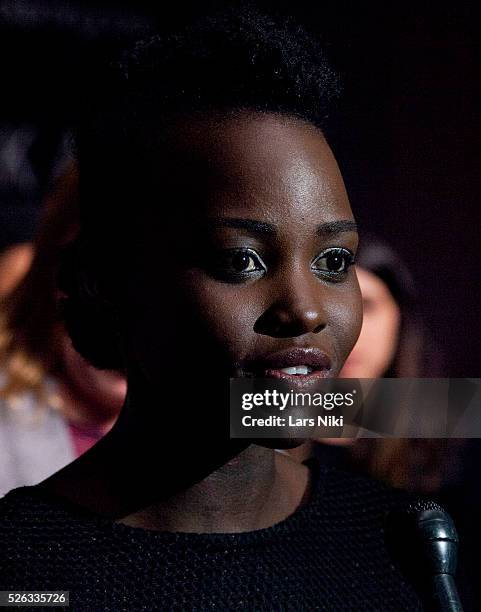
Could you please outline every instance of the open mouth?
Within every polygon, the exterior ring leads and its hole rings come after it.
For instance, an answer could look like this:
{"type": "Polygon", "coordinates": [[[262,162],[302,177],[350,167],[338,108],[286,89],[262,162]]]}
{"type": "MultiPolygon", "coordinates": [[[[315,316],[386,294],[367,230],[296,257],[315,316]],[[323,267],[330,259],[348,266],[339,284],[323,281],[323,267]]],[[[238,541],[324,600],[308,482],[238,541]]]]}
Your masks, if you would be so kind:
{"type": "Polygon", "coordinates": [[[295,366],[283,368],[278,371],[283,372],[290,375],[305,375],[309,374],[313,371],[315,371],[310,366],[302,365],[298,365],[300,366],[295,366]]]}
{"type": "Polygon", "coordinates": [[[329,377],[331,370],[331,361],[327,354],[319,349],[313,348],[302,348],[297,347],[266,355],[260,358],[247,362],[243,368],[244,375],[252,377],[273,378],[294,382],[309,381],[329,377]]]}
{"type": "Polygon", "coordinates": [[[283,368],[268,368],[264,371],[263,376],[277,378],[287,380],[302,380],[309,379],[326,378],[329,374],[329,369],[316,369],[303,364],[296,366],[291,366],[283,368]]]}

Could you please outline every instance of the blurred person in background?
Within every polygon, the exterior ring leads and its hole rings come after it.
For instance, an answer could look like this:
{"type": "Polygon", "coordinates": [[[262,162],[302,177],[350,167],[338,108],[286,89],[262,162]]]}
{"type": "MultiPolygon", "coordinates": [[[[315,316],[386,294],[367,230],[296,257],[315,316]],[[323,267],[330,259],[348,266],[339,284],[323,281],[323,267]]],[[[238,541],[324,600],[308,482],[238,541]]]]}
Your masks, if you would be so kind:
{"type": "Polygon", "coordinates": [[[123,403],[126,386],[121,374],[94,369],[74,350],[57,313],[55,282],[60,252],[77,233],[77,172],[72,167],[59,181],[46,201],[38,232],[32,246],[33,260],[30,268],[23,280],[0,301],[0,497],[15,487],[36,483],[53,473],[87,450],[110,429],[123,403]]]}
{"type": "Polygon", "coordinates": [[[44,122],[38,118],[32,121],[22,120],[0,119],[0,299],[8,295],[25,276],[31,265],[35,249],[34,240],[44,206],[44,202],[49,201],[48,195],[53,187],[68,170],[71,158],[71,134],[65,127],[44,122]]]}
{"type": "Polygon", "coordinates": [[[416,311],[416,293],[412,276],[404,263],[391,247],[374,237],[365,237],[361,244],[356,260],[356,271],[362,294],[363,310],[363,322],[360,335],[339,376],[346,378],[412,377],[419,376],[422,368],[422,356],[423,338],[419,316],[416,311]]]}
{"type": "MultiPolygon", "coordinates": [[[[374,236],[366,236],[358,254],[356,269],[361,290],[363,303],[363,322],[360,335],[340,374],[343,378],[410,378],[441,375],[441,357],[430,345],[418,311],[418,297],[413,278],[405,263],[389,245],[374,236]]],[[[436,491],[441,484],[446,441],[438,439],[412,439],[364,438],[357,441],[350,450],[351,460],[372,475],[387,481],[395,486],[426,493],[436,491]]]]}
{"type": "MultiPolygon", "coordinates": [[[[29,268],[33,257],[33,248],[32,241],[38,221],[39,199],[41,187],[37,169],[31,157],[32,148],[40,141],[38,129],[31,125],[0,121],[0,298],[8,294],[25,275],[29,268]]],[[[53,161],[48,159],[47,163],[53,161]]]]}
{"type": "Polygon", "coordinates": [[[19,243],[15,243],[6,247],[0,254],[0,298],[4,297],[10,293],[26,274],[31,264],[33,256],[33,245],[29,242],[23,242],[19,243]]]}

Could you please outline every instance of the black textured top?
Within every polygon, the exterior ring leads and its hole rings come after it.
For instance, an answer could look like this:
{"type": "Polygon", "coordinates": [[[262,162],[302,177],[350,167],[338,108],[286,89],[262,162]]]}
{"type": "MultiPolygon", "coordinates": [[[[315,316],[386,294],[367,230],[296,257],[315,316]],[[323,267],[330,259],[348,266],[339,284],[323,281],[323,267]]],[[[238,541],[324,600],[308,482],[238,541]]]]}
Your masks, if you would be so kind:
{"type": "Polygon", "coordinates": [[[86,513],[33,487],[17,488],[0,501],[0,590],[69,590],[71,610],[91,611],[190,610],[202,611],[343,610],[378,612],[422,610],[421,604],[412,586],[406,582],[391,560],[384,541],[383,521],[388,511],[402,503],[406,496],[373,480],[317,464],[315,484],[309,502],[286,519],[268,528],[236,534],[203,534],[160,532],[131,527],[86,513]]]}

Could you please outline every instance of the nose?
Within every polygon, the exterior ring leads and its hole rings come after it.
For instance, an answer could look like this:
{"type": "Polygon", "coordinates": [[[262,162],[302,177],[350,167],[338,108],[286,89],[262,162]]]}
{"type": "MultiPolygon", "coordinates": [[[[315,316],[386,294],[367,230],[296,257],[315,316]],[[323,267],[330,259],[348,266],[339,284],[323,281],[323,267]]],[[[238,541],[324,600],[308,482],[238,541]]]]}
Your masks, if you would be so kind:
{"type": "Polygon", "coordinates": [[[272,281],[272,291],[268,307],[257,320],[253,328],[256,333],[280,338],[295,337],[309,333],[319,333],[326,325],[326,314],[323,303],[321,282],[309,271],[302,273],[298,270],[272,281]]]}

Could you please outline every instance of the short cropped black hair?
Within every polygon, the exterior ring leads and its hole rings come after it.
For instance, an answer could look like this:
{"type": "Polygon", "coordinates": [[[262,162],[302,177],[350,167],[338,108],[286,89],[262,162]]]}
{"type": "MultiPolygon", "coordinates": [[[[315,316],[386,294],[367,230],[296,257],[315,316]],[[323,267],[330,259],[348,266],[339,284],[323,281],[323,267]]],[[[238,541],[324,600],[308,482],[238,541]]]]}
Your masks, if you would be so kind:
{"type": "Polygon", "coordinates": [[[193,110],[214,110],[239,107],[297,115],[320,126],[324,124],[331,101],[337,96],[339,88],[338,78],[327,61],[322,47],[300,27],[287,20],[280,22],[249,9],[241,12],[232,11],[202,20],[180,34],[167,37],[156,35],[135,45],[116,66],[123,82],[122,89],[138,111],[139,107],[145,112],[150,105],[156,113],[176,109],[182,112],[193,110]]]}
{"type": "Polygon", "coordinates": [[[121,369],[122,365],[112,335],[113,325],[111,313],[92,287],[102,286],[101,261],[104,261],[113,224],[117,221],[116,232],[122,232],[122,221],[117,218],[127,208],[132,221],[132,206],[127,203],[129,195],[138,201],[140,189],[148,190],[147,161],[154,148],[159,146],[159,132],[172,115],[247,110],[276,113],[297,117],[324,129],[332,102],[339,95],[339,79],[327,61],[324,49],[300,27],[289,20],[278,21],[249,8],[206,17],[178,33],[167,36],[155,35],[138,43],[111,67],[103,95],[98,96],[80,124],[76,138],[80,183],[80,204],[82,237],[66,256],[61,270],[60,283],[66,297],[63,302],[64,317],[75,348],[94,365],[100,368],[121,369]]]}

